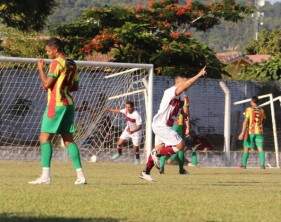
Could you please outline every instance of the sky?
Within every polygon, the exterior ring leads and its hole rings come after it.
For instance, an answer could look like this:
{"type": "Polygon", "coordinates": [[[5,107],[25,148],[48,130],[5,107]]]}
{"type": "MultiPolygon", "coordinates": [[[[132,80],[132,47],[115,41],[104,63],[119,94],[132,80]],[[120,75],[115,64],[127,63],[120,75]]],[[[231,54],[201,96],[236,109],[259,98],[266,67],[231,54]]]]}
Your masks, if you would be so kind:
{"type": "Polygon", "coordinates": [[[270,3],[281,2],[281,0],[266,0],[268,1],[272,2],[270,3]]]}

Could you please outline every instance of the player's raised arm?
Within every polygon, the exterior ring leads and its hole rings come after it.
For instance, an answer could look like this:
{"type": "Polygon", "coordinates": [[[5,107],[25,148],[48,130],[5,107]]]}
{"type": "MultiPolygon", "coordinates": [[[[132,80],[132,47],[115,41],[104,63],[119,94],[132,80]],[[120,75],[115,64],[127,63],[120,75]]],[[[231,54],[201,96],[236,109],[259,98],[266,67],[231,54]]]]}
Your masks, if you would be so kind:
{"type": "Polygon", "coordinates": [[[119,113],[120,113],[120,109],[118,108],[113,109],[109,108],[107,110],[108,112],[119,113]]]}
{"type": "Polygon", "coordinates": [[[176,85],[176,95],[180,95],[181,93],[185,91],[195,83],[200,77],[205,75],[206,73],[205,68],[206,70],[206,66],[200,70],[198,74],[197,74],[191,78],[186,79],[188,80],[181,81],[177,84],[176,85]]]}

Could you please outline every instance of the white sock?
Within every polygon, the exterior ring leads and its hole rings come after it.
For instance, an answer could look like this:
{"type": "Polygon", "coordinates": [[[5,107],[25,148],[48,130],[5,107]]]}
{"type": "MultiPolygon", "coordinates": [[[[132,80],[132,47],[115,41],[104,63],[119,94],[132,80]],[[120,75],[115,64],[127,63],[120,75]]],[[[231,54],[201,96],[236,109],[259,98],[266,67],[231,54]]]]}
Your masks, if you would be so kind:
{"type": "Polygon", "coordinates": [[[77,178],[85,178],[82,168],[78,168],[77,170],[76,168],[77,178]]]}
{"type": "Polygon", "coordinates": [[[50,168],[46,167],[43,167],[42,170],[42,178],[46,179],[49,178],[50,178],[50,168]]]}

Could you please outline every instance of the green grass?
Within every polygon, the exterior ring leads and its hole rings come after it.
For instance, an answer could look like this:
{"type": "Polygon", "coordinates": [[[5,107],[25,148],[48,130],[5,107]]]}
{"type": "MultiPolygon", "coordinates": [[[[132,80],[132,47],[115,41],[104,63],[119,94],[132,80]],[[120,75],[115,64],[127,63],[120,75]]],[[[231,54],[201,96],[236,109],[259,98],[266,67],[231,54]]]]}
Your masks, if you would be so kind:
{"type": "Polygon", "coordinates": [[[75,176],[70,163],[54,162],[52,170],[52,185],[28,185],[27,182],[37,177],[40,171],[38,162],[24,162],[0,161],[0,222],[25,221],[62,222],[79,221],[83,222],[100,221],[108,221],[112,222],[123,221],[142,221],[146,222],[155,221],[205,222],[234,221],[240,222],[247,221],[262,221],[279,222],[281,217],[281,170],[275,169],[268,169],[263,171],[258,169],[225,169],[191,168],[189,176],[181,176],[177,174],[177,167],[168,165],[165,175],[161,175],[154,169],[152,173],[157,181],[152,183],[138,179],[138,175],[143,166],[136,166],[128,164],[117,164],[107,163],[85,164],[85,169],[89,184],[85,186],[77,186],[73,184],[75,176]]]}

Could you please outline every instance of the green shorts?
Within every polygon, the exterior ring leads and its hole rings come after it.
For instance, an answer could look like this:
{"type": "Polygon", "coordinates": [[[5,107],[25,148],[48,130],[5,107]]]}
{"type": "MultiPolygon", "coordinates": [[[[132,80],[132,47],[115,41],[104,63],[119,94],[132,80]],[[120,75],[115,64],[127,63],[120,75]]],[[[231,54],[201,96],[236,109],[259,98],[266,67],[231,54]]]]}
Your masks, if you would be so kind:
{"type": "Polygon", "coordinates": [[[243,142],[243,146],[247,148],[250,148],[254,149],[255,147],[259,148],[263,148],[264,138],[265,137],[261,134],[249,134],[247,138],[243,142]]]}
{"type": "Polygon", "coordinates": [[[48,106],[46,109],[43,115],[41,126],[41,132],[56,134],[69,133],[73,133],[75,132],[74,121],[74,114],[75,110],[73,105],[68,105],[70,106],[56,106],[55,111],[55,116],[51,118],[47,116],[48,112],[48,106]]]}
{"type": "Polygon", "coordinates": [[[183,125],[173,125],[172,129],[176,132],[177,132],[180,137],[181,135],[182,139],[184,135],[183,130],[183,125]]]}

